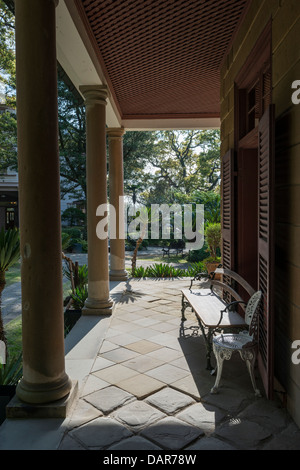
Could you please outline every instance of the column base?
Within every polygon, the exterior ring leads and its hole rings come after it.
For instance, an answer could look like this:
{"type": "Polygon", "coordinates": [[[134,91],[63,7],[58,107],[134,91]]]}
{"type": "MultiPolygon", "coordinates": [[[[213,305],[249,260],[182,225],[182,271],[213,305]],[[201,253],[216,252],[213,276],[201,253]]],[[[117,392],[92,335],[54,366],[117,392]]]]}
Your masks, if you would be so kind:
{"type": "Polygon", "coordinates": [[[23,377],[17,386],[16,393],[17,397],[23,402],[30,405],[37,405],[42,404],[51,403],[66,397],[69,393],[72,387],[72,383],[67,374],[65,374],[61,380],[51,383],[42,384],[36,383],[30,383],[26,381],[23,377]]]}
{"type": "Polygon", "coordinates": [[[110,299],[103,301],[97,300],[92,298],[88,298],[86,301],[84,306],[82,310],[82,315],[111,315],[114,309],[114,303],[112,299],[110,299]]]}
{"type": "Polygon", "coordinates": [[[67,396],[55,401],[50,403],[38,404],[29,404],[22,401],[15,395],[6,407],[6,418],[11,418],[15,419],[20,418],[66,418],[78,394],[78,381],[72,381],[70,390],[67,396]]]}
{"type": "Polygon", "coordinates": [[[111,270],[109,274],[109,277],[111,281],[127,281],[128,279],[128,274],[126,270],[111,270]]]}

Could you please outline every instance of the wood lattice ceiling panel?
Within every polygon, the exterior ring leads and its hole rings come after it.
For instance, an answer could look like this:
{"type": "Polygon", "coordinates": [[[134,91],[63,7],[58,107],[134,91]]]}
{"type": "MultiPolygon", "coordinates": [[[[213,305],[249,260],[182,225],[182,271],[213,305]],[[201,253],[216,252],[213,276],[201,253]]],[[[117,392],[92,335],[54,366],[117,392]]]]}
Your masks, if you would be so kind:
{"type": "Polygon", "coordinates": [[[220,109],[219,96],[220,92],[219,67],[248,0],[76,0],[78,8],[91,38],[108,82],[123,118],[175,117],[179,116],[194,117],[208,116],[218,117],[220,109]]]}

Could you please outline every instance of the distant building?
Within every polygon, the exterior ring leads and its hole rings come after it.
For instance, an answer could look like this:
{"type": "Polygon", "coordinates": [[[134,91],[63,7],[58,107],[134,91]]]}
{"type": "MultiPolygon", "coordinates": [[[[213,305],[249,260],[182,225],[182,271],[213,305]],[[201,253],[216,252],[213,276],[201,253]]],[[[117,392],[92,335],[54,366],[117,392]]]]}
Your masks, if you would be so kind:
{"type": "Polygon", "coordinates": [[[0,229],[4,227],[6,230],[10,228],[17,227],[19,226],[18,203],[18,176],[17,172],[9,169],[0,170],[0,229]]]}

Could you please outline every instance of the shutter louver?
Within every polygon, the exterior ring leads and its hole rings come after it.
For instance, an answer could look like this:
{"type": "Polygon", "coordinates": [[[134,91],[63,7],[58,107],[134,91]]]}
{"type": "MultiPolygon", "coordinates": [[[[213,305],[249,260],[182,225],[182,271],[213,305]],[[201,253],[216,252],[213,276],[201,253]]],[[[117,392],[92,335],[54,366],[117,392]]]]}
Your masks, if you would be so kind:
{"type": "MultiPolygon", "coordinates": [[[[230,150],[223,156],[222,165],[223,174],[222,172],[222,263],[224,268],[232,270],[234,266],[233,254],[234,252],[234,205],[234,150],[230,150]]],[[[232,300],[230,295],[224,292],[223,294],[225,302],[229,302],[232,300]]],[[[223,282],[231,286],[231,278],[223,276],[223,282]]]]}
{"type": "Polygon", "coordinates": [[[273,179],[274,121],[274,105],[270,105],[260,120],[258,128],[258,237],[258,289],[262,291],[263,295],[263,300],[261,303],[259,319],[259,345],[258,364],[267,397],[272,399],[273,385],[273,314],[271,294],[272,282],[272,265],[273,261],[272,248],[274,246],[272,238],[273,234],[272,225],[273,221],[272,210],[273,179]]]}

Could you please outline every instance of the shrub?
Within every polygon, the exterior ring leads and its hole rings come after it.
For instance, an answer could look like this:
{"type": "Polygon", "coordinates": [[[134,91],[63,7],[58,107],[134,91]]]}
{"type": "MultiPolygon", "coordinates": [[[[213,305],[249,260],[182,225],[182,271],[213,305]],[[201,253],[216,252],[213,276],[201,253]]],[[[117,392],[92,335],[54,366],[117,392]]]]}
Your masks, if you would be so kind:
{"type": "Polygon", "coordinates": [[[205,237],[210,255],[210,257],[216,259],[217,257],[217,251],[220,247],[221,239],[221,224],[219,223],[214,223],[212,224],[208,224],[205,230],[205,237]]]}
{"type": "Polygon", "coordinates": [[[192,263],[192,264],[186,271],[186,276],[189,277],[193,277],[198,274],[202,272],[206,274],[207,270],[204,262],[194,262],[196,263],[192,263]]]}
{"type": "Polygon", "coordinates": [[[188,253],[187,260],[191,262],[199,262],[204,260],[207,256],[207,250],[208,248],[206,243],[205,242],[203,246],[201,249],[197,250],[192,250],[188,253]]]}
{"type": "Polygon", "coordinates": [[[0,384],[3,385],[17,385],[18,381],[21,379],[23,370],[22,363],[22,353],[17,357],[8,357],[7,360],[6,364],[4,364],[0,363],[0,384]]]}
{"type": "Polygon", "coordinates": [[[83,286],[79,287],[76,287],[75,292],[76,293],[72,293],[71,296],[73,300],[73,305],[75,309],[77,309],[81,310],[84,306],[86,300],[88,296],[88,291],[87,286],[83,286]]]}

